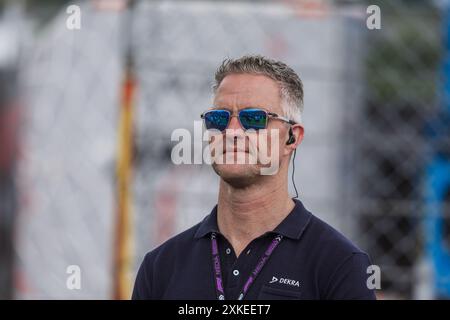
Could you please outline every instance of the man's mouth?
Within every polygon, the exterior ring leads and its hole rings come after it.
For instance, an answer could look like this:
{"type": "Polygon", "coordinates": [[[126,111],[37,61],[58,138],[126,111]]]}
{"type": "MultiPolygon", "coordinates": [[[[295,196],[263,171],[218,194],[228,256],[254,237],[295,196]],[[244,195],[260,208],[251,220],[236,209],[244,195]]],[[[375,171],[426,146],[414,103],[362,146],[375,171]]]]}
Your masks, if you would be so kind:
{"type": "Polygon", "coordinates": [[[236,153],[241,152],[245,153],[249,153],[249,151],[245,149],[241,149],[236,147],[228,149],[226,149],[224,151],[224,153],[230,152],[231,154],[231,152],[236,153]]]}

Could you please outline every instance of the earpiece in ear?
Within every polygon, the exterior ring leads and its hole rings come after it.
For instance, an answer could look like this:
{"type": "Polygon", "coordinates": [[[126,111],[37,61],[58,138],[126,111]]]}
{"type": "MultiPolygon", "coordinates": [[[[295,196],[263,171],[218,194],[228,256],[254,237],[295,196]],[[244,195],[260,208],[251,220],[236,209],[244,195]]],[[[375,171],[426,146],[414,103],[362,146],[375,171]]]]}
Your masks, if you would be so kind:
{"type": "Polygon", "coordinates": [[[289,137],[286,143],[286,145],[289,145],[295,143],[296,139],[295,141],[295,136],[293,134],[292,127],[290,127],[289,130],[289,137]]]}

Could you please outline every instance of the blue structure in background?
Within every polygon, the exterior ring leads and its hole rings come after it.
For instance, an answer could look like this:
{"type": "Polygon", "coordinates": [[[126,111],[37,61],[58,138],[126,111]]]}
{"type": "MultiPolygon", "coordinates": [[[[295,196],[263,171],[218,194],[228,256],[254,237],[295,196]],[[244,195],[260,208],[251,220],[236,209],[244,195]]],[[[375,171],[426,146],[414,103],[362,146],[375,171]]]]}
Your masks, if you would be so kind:
{"type": "Polygon", "coordinates": [[[444,46],[442,70],[443,85],[440,89],[442,94],[440,109],[436,117],[427,125],[427,132],[433,157],[431,161],[427,164],[425,174],[425,208],[426,212],[425,223],[426,240],[427,242],[426,249],[433,266],[434,280],[434,289],[437,298],[450,298],[450,211],[448,206],[446,210],[444,204],[450,205],[450,6],[447,6],[443,22],[444,46]]]}
{"type": "Polygon", "coordinates": [[[445,221],[444,216],[444,203],[445,199],[449,200],[450,188],[450,160],[438,156],[429,164],[426,172],[427,176],[425,187],[426,189],[426,223],[427,245],[427,250],[433,266],[434,276],[434,287],[436,295],[440,297],[450,297],[450,249],[447,243],[444,225],[445,221]]]}

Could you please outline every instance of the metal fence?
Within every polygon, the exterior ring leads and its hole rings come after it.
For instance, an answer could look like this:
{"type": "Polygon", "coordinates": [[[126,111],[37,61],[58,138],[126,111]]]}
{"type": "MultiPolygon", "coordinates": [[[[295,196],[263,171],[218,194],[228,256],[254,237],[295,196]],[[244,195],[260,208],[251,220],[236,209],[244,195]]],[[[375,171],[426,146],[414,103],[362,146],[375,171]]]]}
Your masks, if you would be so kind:
{"type": "MultiPolygon", "coordinates": [[[[443,15],[438,9],[425,2],[410,6],[405,2],[395,1],[384,1],[380,3],[382,13],[382,30],[368,33],[367,41],[365,102],[360,113],[360,119],[354,128],[358,153],[352,162],[357,190],[355,199],[351,201],[358,224],[360,239],[376,264],[382,266],[382,288],[398,297],[424,297],[429,290],[423,289],[433,268],[433,258],[427,252],[427,243],[432,235],[426,225],[432,214],[426,204],[430,201],[427,195],[428,167],[437,151],[431,144],[431,137],[427,132],[428,125],[443,103],[440,92],[443,87],[439,73],[444,39],[442,19],[443,15]]],[[[450,147],[448,143],[443,147],[448,151],[450,147]]]]}

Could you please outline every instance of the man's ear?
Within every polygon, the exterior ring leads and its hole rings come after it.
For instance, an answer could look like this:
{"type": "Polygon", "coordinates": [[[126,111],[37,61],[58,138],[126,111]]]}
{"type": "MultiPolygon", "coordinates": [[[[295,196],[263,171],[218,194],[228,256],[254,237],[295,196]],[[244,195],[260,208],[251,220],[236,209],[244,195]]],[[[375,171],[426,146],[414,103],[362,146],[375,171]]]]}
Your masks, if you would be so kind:
{"type": "Polygon", "coordinates": [[[304,129],[302,125],[298,124],[295,124],[290,127],[289,132],[289,137],[288,142],[292,142],[290,143],[285,143],[290,147],[288,148],[295,149],[302,142],[304,135],[304,129]]]}
{"type": "Polygon", "coordinates": [[[295,147],[297,148],[300,143],[302,143],[304,134],[305,134],[305,128],[300,124],[296,124],[292,126],[292,130],[295,137],[295,147]]]}

